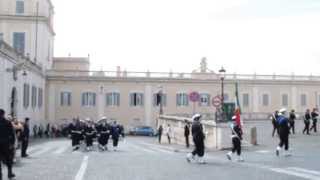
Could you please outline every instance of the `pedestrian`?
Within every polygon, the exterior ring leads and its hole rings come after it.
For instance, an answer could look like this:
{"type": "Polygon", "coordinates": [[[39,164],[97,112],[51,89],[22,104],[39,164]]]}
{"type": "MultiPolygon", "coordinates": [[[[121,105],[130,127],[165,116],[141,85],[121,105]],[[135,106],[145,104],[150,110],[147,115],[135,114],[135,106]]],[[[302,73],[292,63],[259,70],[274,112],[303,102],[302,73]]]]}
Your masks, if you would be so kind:
{"type": "Polygon", "coordinates": [[[42,138],[43,134],[43,128],[42,124],[40,124],[38,130],[38,134],[39,138],[42,138]]]}
{"type": "Polygon", "coordinates": [[[306,131],[307,135],[310,135],[309,130],[311,115],[310,116],[310,111],[311,110],[307,109],[305,114],[304,117],[304,122],[305,126],[303,132],[304,135],[306,131]]]}
{"type": "Polygon", "coordinates": [[[286,112],[286,109],[282,108],[284,109],[279,110],[279,115],[277,121],[278,126],[279,130],[280,143],[279,144],[276,149],[276,155],[279,156],[282,148],[284,145],[285,152],[285,156],[289,156],[290,155],[289,150],[289,121],[287,117],[285,116],[286,112]]]}
{"type": "Polygon", "coordinates": [[[22,142],[21,153],[21,157],[24,158],[28,157],[27,150],[29,142],[30,131],[29,124],[29,118],[27,118],[29,117],[25,118],[25,123],[24,121],[22,136],[21,135],[22,142]]]}
{"type": "Polygon", "coordinates": [[[89,151],[93,150],[93,140],[95,136],[96,132],[95,130],[94,123],[89,120],[88,121],[84,132],[85,134],[86,150],[89,151]]]}
{"type": "Polygon", "coordinates": [[[111,129],[109,125],[108,123],[107,125],[106,119],[107,121],[106,117],[103,117],[102,120],[106,120],[105,121],[101,123],[101,124],[97,126],[98,139],[99,147],[102,151],[108,150],[108,147],[107,147],[111,131],[111,129]]]}
{"type": "Polygon", "coordinates": [[[313,121],[312,128],[311,126],[310,131],[314,130],[315,134],[317,131],[317,124],[318,116],[319,116],[317,108],[314,108],[312,112],[311,113],[312,123],[313,121]]]}
{"type": "Polygon", "coordinates": [[[293,134],[295,134],[295,120],[296,118],[295,111],[293,108],[290,113],[289,118],[290,131],[288,132],[292,131],[293,134]]]}
{"type": "Polygon", "coordinates": [[[163,127],[161,124],[158,129],[158,140],[159,144],[161,144],[161,140],[163,131],[163,127]]]}
{"type": "Polygon", "coordinates": [[[189,144],[189,140],[190,130],[190,126],[188,120],[185,120],[184,134],[185,138],[186,146],[188,149],[190,145],[189,144]]]}
{"type": "Polygon", "coordinates": [[[48,139],[50,136],[50,123],[48,123],[46,127],[45,134],[48,139]]]}
{"type": "Polygon", "coordinates": [[[78,150],[80,147],[80,141],[82,134],[82,130],[80,125],[80,121],[77,119],[73,119],[72,123],[70,123],[68,127],[69,133],[71,137],[73,150],[74,151],[78,150]]]}
{"type": "Polygon", "coordinates": [[[192,121],[191,133],[192,131],[193,140],[195,147],[195,148],[191,154],[190,152],[187,156],[187,161],[189,162],[194,161],[196,156],[198,157],[198,163],[203,164],[205,163],[204,158],[204,153],[205,147],[204,142],[205,136],[203,130],[202,124],[200,122],[201,116],[200,114],[196,114],[192,117],[193,123],[192,121]]]}
{"type": "Polygon", "coordinates": [[[14,130],[12,125],[5,117],[5,111],[2,109],[0,109],[0,179],[2,180],[2,163],[6,164],[8,171],[8,178],[11,179],[15,177],[15,175],[12,170],[14,152],[15,136],[14,130]]]}
{"type": "Polygon", "coordinates": [[[167,125],[166,134],[168,139],[168,143],[171,144],[171,139],[172,135],[171,137],[172,133],[172,130],[170,124],[167,125]]]}
{"type": "Polygon", "coordinates": [[[113,150],[116,151],[117,151],[119,139],[122,132],[121,133],[121,129],[120,127],[117,123],[117,121],[114,121],[111,127],[111,132],[113,143],[113,150]]]}
{"type": "Polygon", "coordinates": [[[38,135],[37,131],[38,129],[37,125],[34,125],[33,128],[33,134],[34,138],[37,138],[37,133],[38,135]]]}
{"type": "Polygon", "coordinates": [[[271,118],[272,120],[273,129],[272,133],[272,137],[274,137],[276,131],[278,135],[279,135],[277,123],[278,113],[278,111],[275,111],[271,118]]]}
{"type": "Polygon", "coordinates": [[[228,153],[227,154],[227,158],[230,160],[232,160],[232,155],[236,152],[238,156],[237,162],[243,162],[244,160],[241,155],[241,148],[242,134],[243,134],[242,130],[240,126],[235,120],[236,120],[236,116],[234,116],[232,117],[233,123],[229,126],[231,126],[232,134],[231,138],[232,140],[233,147],[231,151],[228,153]]]}

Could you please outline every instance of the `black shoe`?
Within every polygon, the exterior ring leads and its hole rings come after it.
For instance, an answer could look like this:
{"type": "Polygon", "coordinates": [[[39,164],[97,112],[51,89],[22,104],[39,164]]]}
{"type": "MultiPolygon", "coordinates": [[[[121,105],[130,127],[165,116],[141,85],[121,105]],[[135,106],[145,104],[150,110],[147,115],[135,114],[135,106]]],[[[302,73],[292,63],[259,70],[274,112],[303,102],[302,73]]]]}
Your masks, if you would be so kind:
{"type": "Polygon", "coordinates": [[[20,156],[23,158],[26,158],[30,156],[27,154],[25,154],[20,156]]]}
{"type": "Polygon", "coordinates": [[[10,173],[8,176],[9,179],[12,179],[16,177],[14,173],[10,173]]]}

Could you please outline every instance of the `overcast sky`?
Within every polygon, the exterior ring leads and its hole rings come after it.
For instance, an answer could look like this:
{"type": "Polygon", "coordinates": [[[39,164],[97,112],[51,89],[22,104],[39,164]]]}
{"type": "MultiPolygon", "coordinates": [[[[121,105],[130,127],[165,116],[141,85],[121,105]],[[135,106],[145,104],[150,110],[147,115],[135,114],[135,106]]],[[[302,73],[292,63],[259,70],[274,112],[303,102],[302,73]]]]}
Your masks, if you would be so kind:
{"type": "Polygon", "coordinates": [[[223,65],[229,73],[236,73],[279,74],[320,74],[320,0],[314,0],[65,0],[52,0],[55,7],[55,56],[66,56],[70,53],[74,56],[86,56],[90,53],[92,69],[115,70],[118,65],[129,71],[168,71],[189,72],[198,67],[202,57],[207,57],[210,70],[217,71],[223,65]]]}

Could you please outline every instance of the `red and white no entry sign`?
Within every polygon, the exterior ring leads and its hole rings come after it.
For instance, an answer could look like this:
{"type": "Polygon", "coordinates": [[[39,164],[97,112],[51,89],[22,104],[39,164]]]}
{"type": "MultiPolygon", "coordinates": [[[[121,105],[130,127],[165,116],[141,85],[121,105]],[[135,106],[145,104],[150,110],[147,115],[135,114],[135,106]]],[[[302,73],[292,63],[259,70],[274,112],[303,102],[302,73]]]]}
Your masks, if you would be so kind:
{"type": "Polygon", "coordinates": [[[212,100],[212,102],[213,106],[217,108],[221,106],[222,102],[222,98],[218,95],[219,96],[215,96],[212,100]]]}

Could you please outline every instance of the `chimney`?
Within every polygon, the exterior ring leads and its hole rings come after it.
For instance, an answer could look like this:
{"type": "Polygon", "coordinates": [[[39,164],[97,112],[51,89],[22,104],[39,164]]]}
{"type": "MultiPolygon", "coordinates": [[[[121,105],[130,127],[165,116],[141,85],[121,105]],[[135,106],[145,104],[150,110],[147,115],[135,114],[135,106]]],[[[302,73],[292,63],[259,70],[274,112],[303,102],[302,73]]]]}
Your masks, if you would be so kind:
{"type": "Polygon", "coordinates": [[[117,77],[120,77],[121,75],[121,67],[119,66],[117,66],[117,77]]]}

